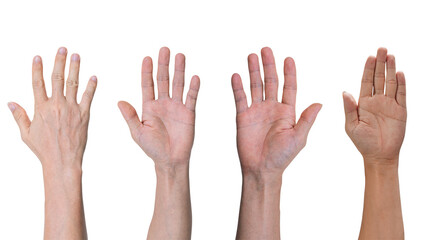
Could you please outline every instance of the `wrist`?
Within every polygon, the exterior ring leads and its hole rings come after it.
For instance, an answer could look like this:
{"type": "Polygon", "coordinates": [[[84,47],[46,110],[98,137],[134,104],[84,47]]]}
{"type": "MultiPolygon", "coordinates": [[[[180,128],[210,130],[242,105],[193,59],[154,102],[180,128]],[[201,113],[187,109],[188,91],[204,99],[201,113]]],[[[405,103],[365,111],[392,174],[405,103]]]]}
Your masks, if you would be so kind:
{"type": "Polygon", "coordinates": [[[189,162],[187,161],[183,163],[177,163],[159,164],[155,164],[155,169],[158,180],[160,178],[171,178],[184,177],[188,177],[189,171],[189,162]]]}
{"type": "MultiPolygon", "coordinates": [[[[378,181],[388,179],[394,179],[398,178],[398,161],[395,161],[389,160],[389,164],[385,163],[387,162],[379,161],[374,161],[374,159],[371,160],[373,161],[366,161],[365,159],[365,174],[366,180],[373,181],[378,181]]],[[[386,158],[385,161],[387,161],[386,158]]]]}
{"type": "MultiPolygon", "coordinates": [[[[70,165],[48,165],[44,164],[42,168],[43,168],[43,175],[45,188],[46,190],[65,189],[65,190],[70,189],[77,189],[81,187],[82,179],[82,169],[80,164],[70,165]]],[[[50,190],[46,193],[51,192],[50,190]]]]}
{"type": "Polygon", "coordinates": [[[244,187],[250,188],[254,190],[261,191],[280,191],[282,183],[282,174],[272,172],[258,171],[246,171],[242,170],[243,183],[244,187]]]}
{"type": "Polygon", "coordinates": [[[44,178],[49,179],[59,179],[64,178],[62,179],[72,178],[74,179],[83,177],[82,176],[82,168],[80,165],[72,166],[64,166],[66,165],[56,166],[49,165],[47,166],[42,166],[44,178]]]}
{"type": "Polygon", "coordinates": [[[388,168],[397,167],[398,165],[399,160],[399,156],[397,155],[393,156],[387,157],[377,157],[363,156],[365,167],[370,166],[381,168],[387,167],[388,168]]]}
{"type": "Polygon", "coordinates": [[[398,166],[399,158],[400,157],[396,156],[395,157],[387,158],[363,157],[365,169],[368,169],[374,171],[392,171],[396,170],[397,172],[398,166]]]}

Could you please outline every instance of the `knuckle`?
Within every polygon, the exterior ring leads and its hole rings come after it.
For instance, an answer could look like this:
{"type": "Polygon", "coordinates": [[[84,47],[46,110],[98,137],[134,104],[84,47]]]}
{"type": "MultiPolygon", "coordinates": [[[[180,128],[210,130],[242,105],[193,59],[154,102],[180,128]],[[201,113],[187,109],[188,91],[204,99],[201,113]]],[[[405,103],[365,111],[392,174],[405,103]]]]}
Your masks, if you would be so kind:
{"type": "Polygon", "coordinates": [[[21,140],[25,143],[27,143],[27,135],[23,132],[21,132],[20,137],[21,135],[21,140]]]}
{"type": "Polygon", "coordinates": [[[300,139],[298,144],[298,148],[301,150],[302,149],[306,146],[307,142],[307,138],[305,137],[304,137],[300,139]]]}
{"type": "Polygon", "coordinates": [[[23,115],[21,112],[18,112],[16,115],[16,119],[18,122],[22,119],[23,115]]]}
{"type": "Polygon", "coordinates": [[[184,81],[174,81],[173,86],[173,87],[177,87],[182,88],[185,86],[184,81]]]}
{"type": "Polygon", "coordinates": [[[197,98],[197,94],[196,94],[189,92],[187,95],[188,98],[192,100],[196,100],[197,98]]]}
{"type": "Polygon", "coordinates": [[[265,77],[265,83],[268,84],[277,84],[278,82],[278,78],[276,77],[265,77]]]}
{"type": "Polygon", "coordinates": [[[58,72],[54,72],[52,75],[52,81],[60,81],[60,82],[64,81],[64,76],[63,74],[58,72]]]}
{"type": "Polygon", "coordinates": [[[387,84],[396,84],[397,86],[397,82],[395,78],[390,78],[388,79],[387,80],[387,84]]]}
{"type": "Polygon", "coordinates": [[[167,75],[160,75],[157,77],[157,81],[169,81],[169,76],[167,75]]]}
{"type": "Polygon", "coordinates": [[[253,82],[252,81],[251,86],[252,89],[257,88],[262,88],[262,83],[260,82],[253,82]]]}
{"type": "Polygon", "coordinates": [[[293,91],[297,90],[297,86],[295,85],[289,84],[285,84],[283,88],[286,90],[293,90],[293,91]]]}
{"type": "MultiPolygon", "coordinates": [[[[233,92],[239,94],[240,94],[241,91],[243,91],[243,87],[241,87],[233,89],[233,92]]],[[[192,90],[190,87],[190,92],[192,90]]]]}
{"type": "Polygon", "coordinates": [[[66,83],[67,85],[67,87],[77,87],[79,84],[79,80],[77,79],[71,79],[69,78],[66,83]]]}
{"type": "Polygon", "coordinates": [[[91,93],[93,92],[87,91],[86,90],[83,94],[83,97],[86,99],[92,99],[93,94],[91,93]]]}
{"type": "Polygon", "coordinates": [[[363,83],[373,83],[373,79],[369,77],[364,77],[362,80],[363,83]]]}
{"type": "Polygon", "coordinates": [[[81,114],[80,115],[82,119],[89,119],[90,113],[89,109],[85,108],[84,107],[81,111],[81,114]]]}
{"type": "Polygon", "coordinates": [[[36,79],[32,82],[33,86],[33,87],[37,88],[41,88],[44,87],[44,81],[43,83],[42,79],[36,79]]]}
{"type": "Polygon", "coordinates": [[[385,77],[385,73],[383,72],[376,72],[375,74],[375,78],[384,78],[385,77]]]}
{"type": "Polygon", "coordinates": [[[144,88],[149,88],[154,87],[154,83],[152,81],[150,82],[142,82],[141,86],[144,88]]]}

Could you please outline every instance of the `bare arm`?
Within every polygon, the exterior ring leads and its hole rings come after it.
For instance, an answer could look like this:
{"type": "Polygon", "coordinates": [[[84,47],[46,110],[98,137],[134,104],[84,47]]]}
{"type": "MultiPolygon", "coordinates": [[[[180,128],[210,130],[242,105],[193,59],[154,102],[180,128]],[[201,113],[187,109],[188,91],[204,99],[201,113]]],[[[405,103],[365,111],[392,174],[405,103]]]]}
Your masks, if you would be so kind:
{"type": "Polygon", "coordinates": [[[159,54],[157,80],[158,92],[158,99],[155,101],[152,73],[153,66],[151,57],[144,58],[142,66],[142,86],[143,104],[142,121],[138,117],[135,109],[128,102],[119,102],[118,106],[130,129],[133,139],[154,162],[157,176],[157,182],[155,206],[153,218],[148,233],[148,239],[191,239],[192,218],[189,185],[189,163],[194,137],[195,115],[195,107],[200,84],[199,78],[195,75],[191,81],[185,105],[183,101],[185,58],[184,54],[177,54],[175,61],[175,73],[173,78],[172,97],[169,96],[169,74],[168,70],[170,55],[169,48],[161,48],[159,54]]]}
{"type": "Polygon", "coordinates": [[[57,54],[52,75],[52,98],[47,97],[43,75],[42,59],[37,55],[33,61],[33,86],[35,101],[35,114],[31,122],[24,109],[16,103],[9,103],[9,107],[20,128],[21,136],[23,140],[41,161],[43,170],[45,193],[45,226],[44,239],[87,239],[82,196],[82,161],[87,139],[90,107],[97,83],[97,79],[93,76],[89,82],[80,104],[76,101],[79,79],[80,56],[76,54],[72,54],[69,75],[66,84],[66,95],[64,95],[64,71],[66,63],[67,52],[66,48],[60,48],[57,54]]]}
{"type": "Polygon", "coordinates": [[[237,239],[280,239],[280,195],[283,172],[305,145],[308,134],[321,108],[321,104],[314,104],[307,108],[296,123],[295,106],[297,85],[295,64],[292,58],[286,58],[284,62],[284,82],[282,103],[278,102],[278,80],[273,53],[270,48],[263,48],[261,52],[264,71],[264,88],[261,77],[257,55],[251,54],[248,58],[249,71],[251,83],[251,89],[252,105],[248,107],[246,97],[240,76],[235,73],[232,78],[232,86],[236,103],[237,117],[237,144],[243,177],[242,197],[237,234],[237,239]],[[263,99],[263,89],[266,93],[263,99]]]}
{"type": "Polygon", "coordinates": [[[387,55],[387,49],[380,48],[376,57],[369,57],[366,63],[362,83],[359,102],[358,106],[350,94],[344,93],[344,102],[346,117],[346,132],[362,155],[364,160],[365,172],[365,190],[363,216],[359,239],[404,239],[404,235],[399,186],[398,169],[400,149],[404,139],[407,113],[406,108],[406,94],[404,74],[400,72],[396,73],[395,60],[393,55],[387,55]],[[387,69],[387,74],[385,77],[385,69],[387,69]]]}

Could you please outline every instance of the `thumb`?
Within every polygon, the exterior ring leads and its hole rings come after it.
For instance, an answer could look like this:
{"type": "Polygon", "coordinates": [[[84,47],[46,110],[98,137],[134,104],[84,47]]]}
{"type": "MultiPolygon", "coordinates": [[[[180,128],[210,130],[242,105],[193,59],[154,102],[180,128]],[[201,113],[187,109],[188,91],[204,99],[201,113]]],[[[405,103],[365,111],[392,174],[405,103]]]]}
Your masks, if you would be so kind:
{"type": "Polygon", "coordinates": [[[355,126],[357,123],[358,125],[358,119],[357,104],[355,100],[352,95],[346,92],[343,92],[343,98],[345,114],[345,126],[346,130],[350,129],[350,127],[355,126]]]}
{"type": "Polygon", "coordinates": [[[18,104],[13,102],[9,102],[8,105],[9,108],[12,113],[14,118],[17,123],[20,130],[22,139],[24,139],[28,133],[28,129],[29,129],[31,122],[25,110],[18,104]]]}
{"type": "Polygon", "coordinates": [[[118,102],[118,104],[120,110],[130,129],[131,133],[132,133],[141,126],[142,123],[141,123],[137,114],[136,111],[132,105],[127,102],[123,101],[118,102]]]}
{"type": "Polygon", "coordinates": [[[322,107],[322,104],[316,103],[314,103],[302,112],[301,116],[296,125],[295,128],[298,134],[299,138],[303,140],[303,143],[305,143],[310,130],[318,114],[322,107]]]}

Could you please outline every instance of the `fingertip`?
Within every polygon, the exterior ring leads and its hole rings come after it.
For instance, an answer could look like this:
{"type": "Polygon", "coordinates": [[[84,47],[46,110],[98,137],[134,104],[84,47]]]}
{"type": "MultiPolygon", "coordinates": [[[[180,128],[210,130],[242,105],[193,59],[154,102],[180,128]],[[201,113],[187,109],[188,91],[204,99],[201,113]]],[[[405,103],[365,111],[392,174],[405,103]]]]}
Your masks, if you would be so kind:
{"type": "Polygon", "coordinates": [[[400,71],[396,73],[396,75],[398,82],[399,85],[404,85],[405,83],[405,77],[404,72],[400,71]]]}
{"type": "Polygon", "coordinates": [[[266,46],[267,47],[263,47],[261,50],[262,55],[264,53],[271,53],[272,51],[272,49],[270,47],[266,46]]]}
{"type": "Polygon", "coordinates": [[[289,57],[285,58],[285,63],[290,64],[290,65],[295,63],[294,59],[292,57],[289,57]]]}
{"type": "Polygon", "coordinates": [[[313,103],[309,108],[313,109],[314,113],[315,118],[316,116],[320,111],[322,108],[322,104],[318,103],[313,103]]]}
{"type": "Polygon", "coordinates": [[[165,47],[161,47],[159,52],[160,54],[163,53],[169,53],[170,55],[170,49],[168,47],[164,46],[165,47]]]}
{"type": "Polygon", "coordinates": [[[387,49],[382,47],[377,50],[377,55],[376,57],[378,61],[386,61],[387,55],[387,49]]]}
{"type": "Polygon", "coordinates": [[[67,48],[63,47],[60,47],[58,50],[58,54],[61,55],[67,55],[67,48]]]}
{"type": "Polygon", "coordinates": [[[16,106],[13,102],[8,102],[7,105],[9,109],[13,114],[14,110],[15,112],[16,106]]]}
{"type": "Polygon", "coordinates": [[[192,81],[193,80],[197,82],[200,82],[200,79],[198,75],[193,75],[192,77],[192,81]]]}
{"type": "Polygon", "coordinates": [[[369,56],[367,60],[367,65],[370,66],[374,66],[376,62],[376,57],[374,56],[369,56]]]}
{"type": "Polygon", "coordinates": [[[239,74],[238,73],[234,73],[232,76],[231,81],[233,87],[240,83],[241,83],[241,78],[239,74]]]}
{"type": "Polygon", "coordinates": [[[192,78],[191,83],[192,87],[197,90],[200,88],[200,79],[198,75],[194,75],[192,78]]]}
{"type": "Polygon", "coordinates": [[[143,59],[142,64],[142,71],[145,72],[152,72],[153,65],[152,62],[152,58],[148,56],[147,56],[143,59]]]}
{"type": "Polygon", "coordinates": [[[178,53],[175,55],[175,59],[176,61],[180,60],[185,59],[185,55],[182,53],[178,53]]]}
{"type": "Polygon", "coordinates": [[[126,110],[127,110],[127,109],[130,104],[128,102],[124,101],[118,101],[117,106],[118,104],[118,107],[125,118],[128,114],[129,115],[126,110]]]}
{"type": "Polygon", "coordinates": [[[76,61],[80,61],[80,55],[76,53],[73,53],[71,56],[71,61],[78,62],[76,61]]]}
{"type": "Polygon", "coordinates": [[[344,98],[346,98],[352,96],[351,94],[345,91],[344,90],[342,94],[344,98]]]}
{"type": "Polygon", "coordinates": [[[38,55],[37,55],[33,58],[33,62],[37,64],[40,63],[41,63],[42,60],[40,56],[38,55]]]}
{"type": "Polygon", "coordinates": [[[296,74],[295,66],[295,62],[293,58],[289,57],[287,57],[286,59],[285,57],[284,64],[284,74],[287,74],[295,76],[296,74]]]}
{"type": "Polygon", "coordinates": [[[252,53],[248,55],[248,61],[249,61],[253,60],[258,59],[258,55],[254,53],[252,53]]]}
{"type": "Polygon", "coordinates": [[[387,48],[383,47],[379,47],[377,51],[377,53],[384,54],[388,53],[387,52],[387,48]]]}
{"type": "Polygon", "coordinates": [[[97,83],[98,80],[96,76],[94,75],[90,78],[90,82],[91,81],[95,83],[97,83]]]}

